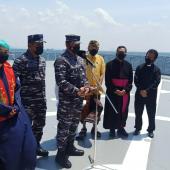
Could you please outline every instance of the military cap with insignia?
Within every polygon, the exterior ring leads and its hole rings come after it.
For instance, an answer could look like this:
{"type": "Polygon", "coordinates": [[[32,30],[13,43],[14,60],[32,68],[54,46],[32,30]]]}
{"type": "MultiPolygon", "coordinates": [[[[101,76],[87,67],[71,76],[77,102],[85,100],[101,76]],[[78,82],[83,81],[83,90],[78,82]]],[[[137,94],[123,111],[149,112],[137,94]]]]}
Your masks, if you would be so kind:
{"type": "Polygon", "coordinates": [[[66,42],[73,42],[80,43],[80,36],[79,35],[69,34],[70,35],[65,35],[66,39],[66,42]]]}
{"type": "Polygon", "coordinates": [[[43,34],[35,34],[33,35],[29,35],[28,38],[28,43],[38,42],[39,43],[45,42],[46,44],[46,41],[43,41],[43,34]]]}

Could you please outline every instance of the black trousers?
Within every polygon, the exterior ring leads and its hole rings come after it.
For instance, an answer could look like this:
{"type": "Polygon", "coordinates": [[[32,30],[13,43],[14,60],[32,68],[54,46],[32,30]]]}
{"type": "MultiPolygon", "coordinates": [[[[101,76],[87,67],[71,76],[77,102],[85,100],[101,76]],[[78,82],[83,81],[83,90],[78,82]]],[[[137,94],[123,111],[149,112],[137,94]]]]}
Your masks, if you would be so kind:
{"type": "Polygon", "coordinates": [[[142,97],[138,94],[136,94],[135,97],[135,105],[134,103],[135,107],[135,127],[137,130],[141,130],[142,128],[142,116],[143,114],[144,106],[146,106],[146,109],[148,117],[148,121],[149,123],[147,131],[149,132],[153,132],[155,129],[155,122],[156,106],[156,97],[157,99],[156,95],[154,95],[144,98],[142,97]]]}

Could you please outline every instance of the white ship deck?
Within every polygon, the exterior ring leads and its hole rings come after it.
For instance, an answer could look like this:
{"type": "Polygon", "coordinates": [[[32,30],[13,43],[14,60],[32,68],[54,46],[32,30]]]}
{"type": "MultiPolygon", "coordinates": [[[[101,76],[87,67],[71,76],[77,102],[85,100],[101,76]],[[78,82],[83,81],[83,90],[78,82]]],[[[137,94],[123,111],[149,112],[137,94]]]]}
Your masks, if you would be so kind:
{"type": "MultiPolygon", "coordinates": [[[[170,81],[163,78],[159,87],[158,96],[158,101],[156,119],[156,126],[155,137],[152,139],[149,138],[146,131],[148,122],[146,112],[144,113],[143,118],[143,128],[140,136],[133,136],[134,126],[134,98],[135,86],[131,93],[131,98],[129,110],[129,115],[126,129],[129,133],[129,137],[125,139],[120,138],[114,139],[109,138],[109,132],[102,127],[103,119],[99,124],[98,128],[102,133],[102,137],[97,140],[97,150],[96,165],[102,165],[97,167],[94,169],[107,170],[170,170],[170,155],[169,157],[170,150],[169,146],[170,142],[170,81]]],[[[55,137],[57,129],[56,111],[55,88],[55,82],[54,75],[53,62],[47,62],[47,71],[46,80],[48,105],[46,126],[44,129],[44,133],[42,141],[42,146],[50,152],[48,158],[38,157],[37,160],[37,166],[36,170],[57,170],[62,168],[58,165],[54,161],[57,150],[55,137]]],[[[76,141],[75,143],[77,147],[85,150],[85,155],[80,157],[71,157],[69,158],[72,163],[72,167],[71,170],[82,170],[90,166],[88,155],[93,155],[93,151],[94,141],[90,134],[92,124],[87,124],[88,129],[88,133],[84,141],[76,141]]],[[[101,100],[104,104],[104,95],[101,100]]],[[[79,131],[81,127],[79,124],[79,131]]]]}

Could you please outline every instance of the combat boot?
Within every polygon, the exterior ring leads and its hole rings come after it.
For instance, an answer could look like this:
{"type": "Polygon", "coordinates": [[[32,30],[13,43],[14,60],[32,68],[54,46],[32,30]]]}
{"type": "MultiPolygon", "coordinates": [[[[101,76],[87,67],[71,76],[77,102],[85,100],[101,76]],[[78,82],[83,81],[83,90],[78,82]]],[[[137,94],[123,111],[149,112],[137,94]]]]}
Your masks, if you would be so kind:
{"type": "Polygon", "coordinates": [[[40,143],[37,143],[37,149],[36,153],[37,151],[37,156],[42,156],[44,157],[48,156],[49,152],[41,147],[40,143]]]}
{"type": "Polygon", "coordinates": [[[68,145],[67,150],[67,154],[70,156],[83,156],[84,155],[84,151],[76,148],[73,143],[74,142],[70,142],[68,145]]]}
{"type": "Polygon", "coordinates": [[[57,156],[56,154],[55,160],[58,164],[64,168],[68,168],[67,169],[71,168],[72,164],[71,163],[68,159],[69,156],[66,154],[66,152],[59,149],[58,148],[57,156]]]}

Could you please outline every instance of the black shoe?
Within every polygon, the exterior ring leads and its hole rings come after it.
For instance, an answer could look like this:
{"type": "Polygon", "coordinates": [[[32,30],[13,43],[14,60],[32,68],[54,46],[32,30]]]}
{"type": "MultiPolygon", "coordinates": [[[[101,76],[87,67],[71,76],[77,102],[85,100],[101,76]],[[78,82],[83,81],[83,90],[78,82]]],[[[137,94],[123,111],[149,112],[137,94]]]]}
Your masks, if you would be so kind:
{"type": "Polygon", "coordinates": [[[154,133],[152,132],[148,132],[148,137],[153,138],[154,138],[154,133]]]}
{"type": "MultiPolygon", "coordinates": [[[[93,126],[91,130],[91,135],[94,136],[95,134],[95,128],[93,126]]],[[[101,132],[97,131],[97,138],[101,138],[101,132]]]]}
{"type": "Polygon", "coordinates": [[[124,137],[128,137],[128,134],[124,128],[120,128],[122,129],[118,129],[117,133],[119,133],[117,134],[124,137]]]}
{"type": "Polygon", "coordinates": [[[115,138],[116,135],[115,130],[116,129],[111,129],[109,135],[111,138],[115,138]]]}
{"type": "Polygon", "coordinates": [[[68,159],[68,155],[64,152],[66,151],[61,151],[59,149],[55,158],[55,160],[58,164],[64,168],[68,168],[67,169],[71,168],[72,164],[71,163],[68,159]]]}
{"type": "Polygon", "coordinates": [[[70,143],[67,150],[67,154],[70,156],[83,156],[84,155],[84,151],[76,148],[74,145],[70,145],[70,143]]]}
{"type": "Polygon", "coordinates": [[[79,134],[76,138],[76,140],[83,140],[85,137],[87,133],[87,129],[86,128],[82,128],[79,134]]]}
{"type": "Polygon", "coordinates": [[[36,153],[38,157],[39,156],[45,157],[48,156],[49,152],[41,147],[41,145],[38,145],[36,153]]]}
{"type": "Polygon", "coordinates": [[[140,134],[140,130],[138,130],[136,129],[133,134],[134,135],[136,136],[140,134]]]}

